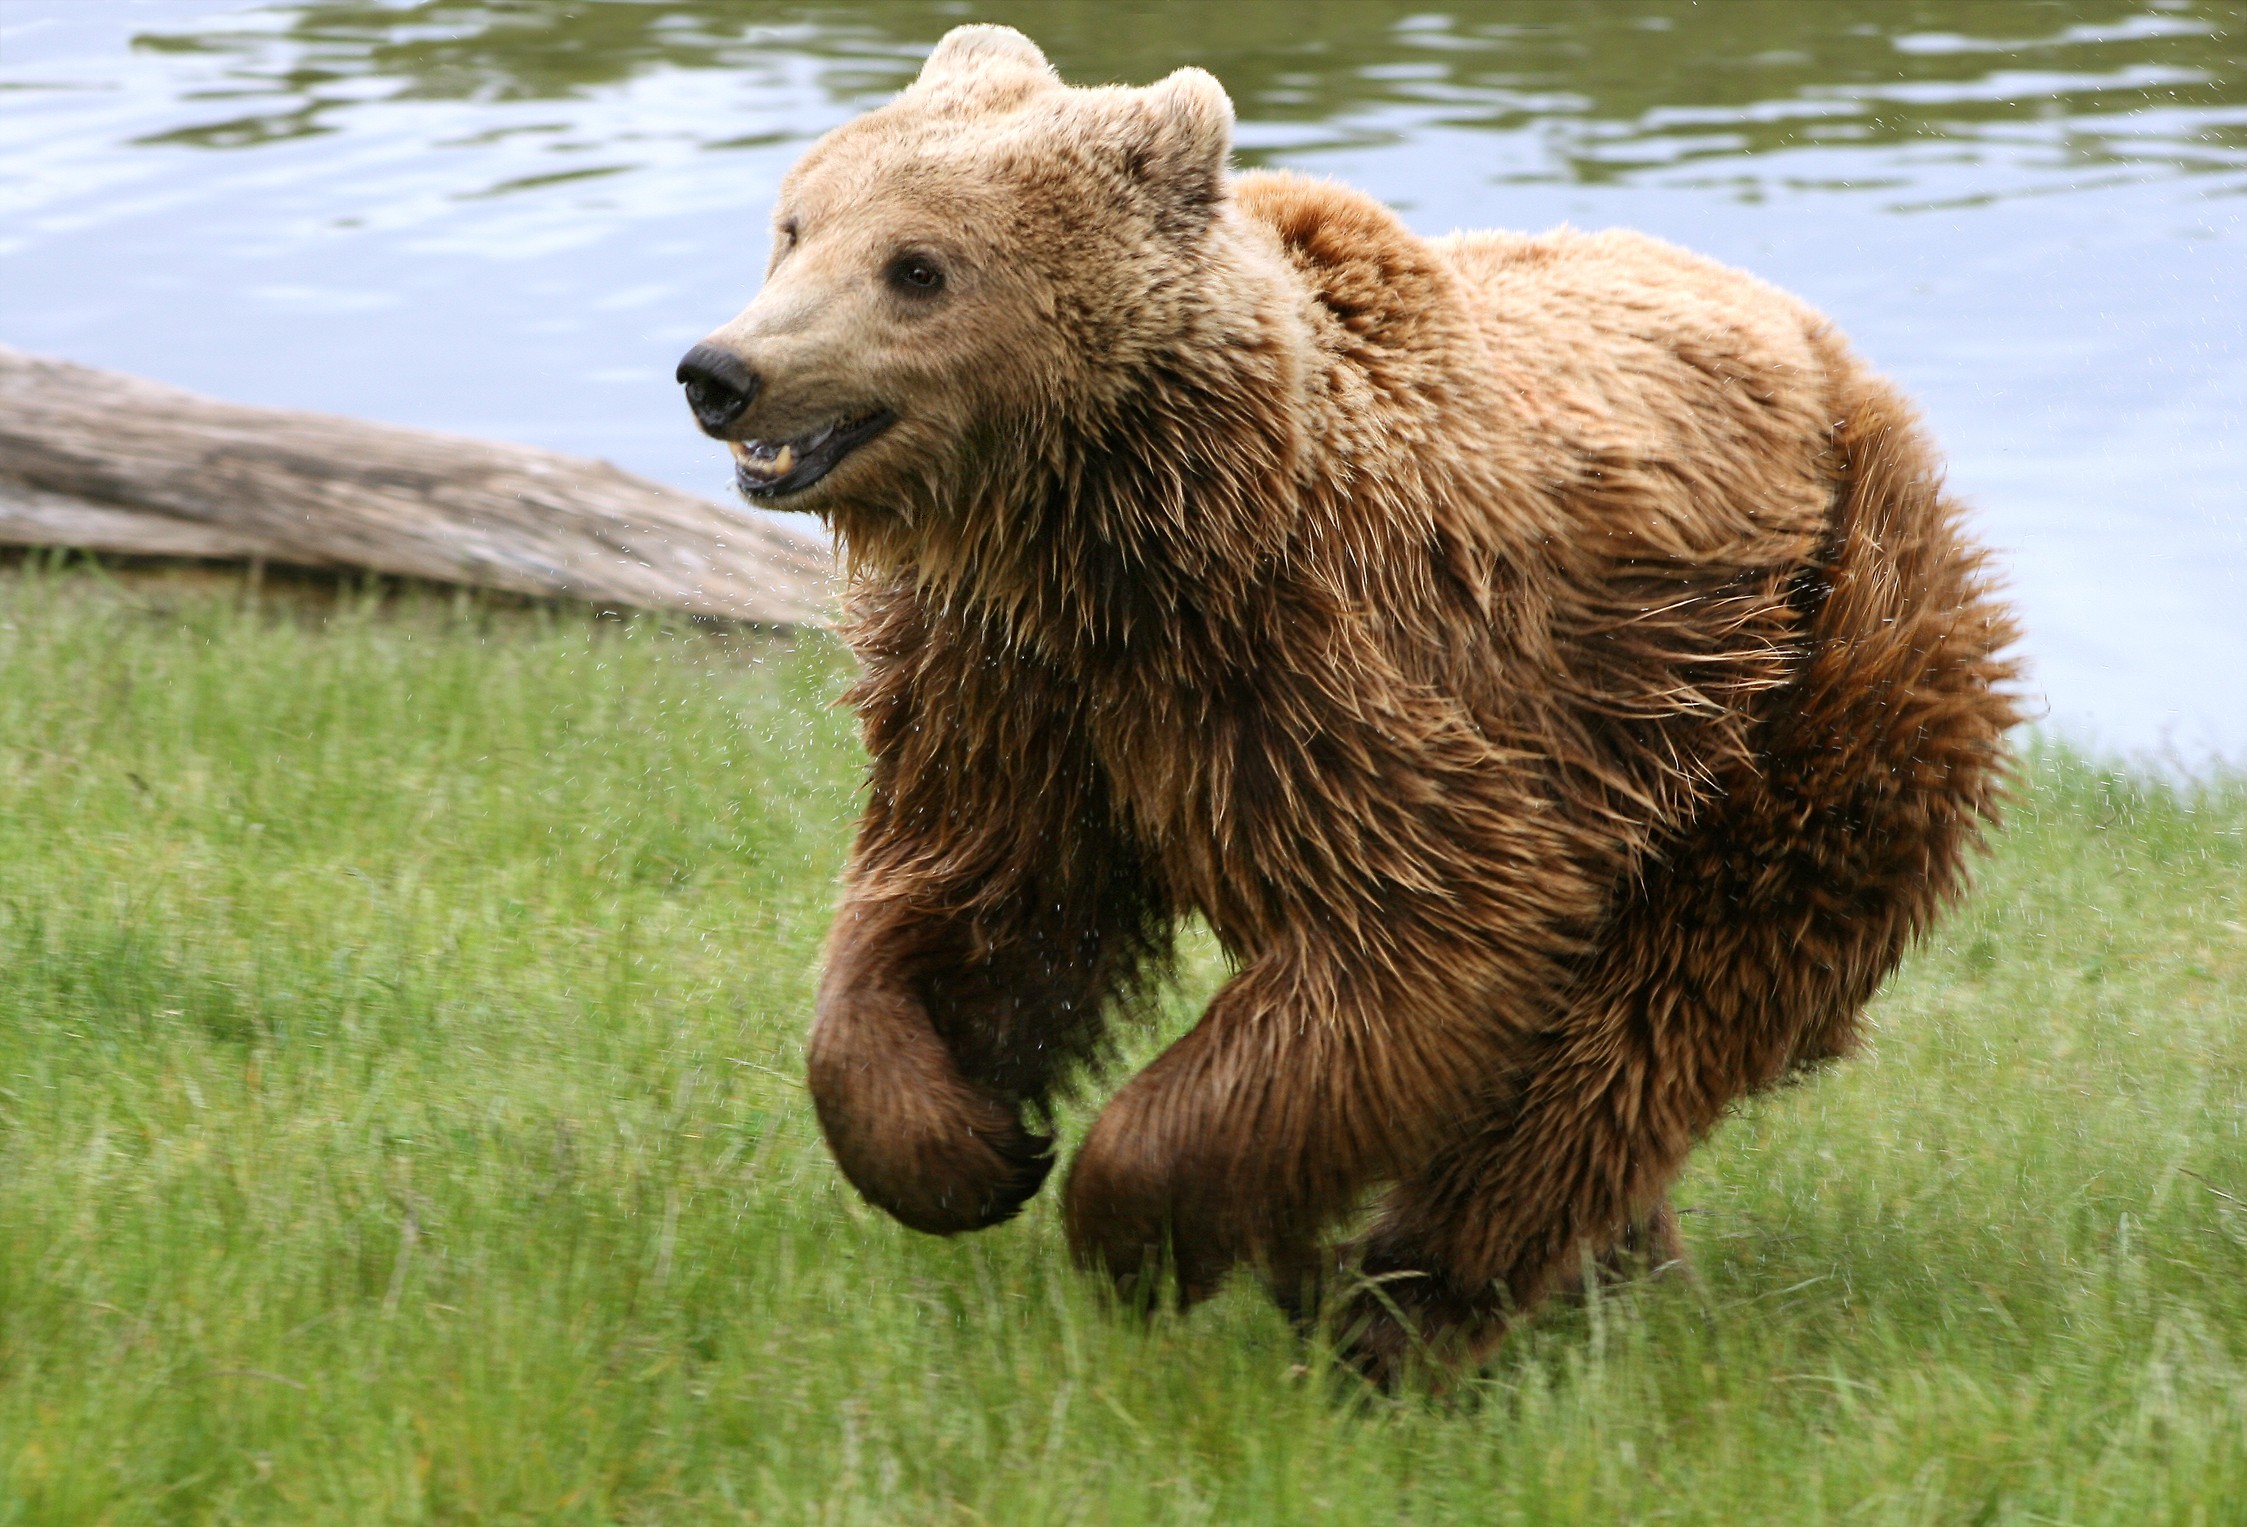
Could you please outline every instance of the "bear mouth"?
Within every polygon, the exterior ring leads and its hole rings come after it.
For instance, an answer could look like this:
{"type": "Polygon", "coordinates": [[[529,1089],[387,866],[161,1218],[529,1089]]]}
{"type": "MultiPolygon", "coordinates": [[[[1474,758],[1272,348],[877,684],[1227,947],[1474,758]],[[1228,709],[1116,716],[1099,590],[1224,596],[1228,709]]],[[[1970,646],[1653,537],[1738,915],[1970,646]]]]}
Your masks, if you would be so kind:
{"type": "Polygon", "coordinates": [[[728,442],[736,463],[736,485],[745,496],[766,499],[794,494],[821,480],[852,452],[874,438],[895,421],[896,414],[879,409],[869,413],[835,421],[785,441],[744,440],[728,442]]]}

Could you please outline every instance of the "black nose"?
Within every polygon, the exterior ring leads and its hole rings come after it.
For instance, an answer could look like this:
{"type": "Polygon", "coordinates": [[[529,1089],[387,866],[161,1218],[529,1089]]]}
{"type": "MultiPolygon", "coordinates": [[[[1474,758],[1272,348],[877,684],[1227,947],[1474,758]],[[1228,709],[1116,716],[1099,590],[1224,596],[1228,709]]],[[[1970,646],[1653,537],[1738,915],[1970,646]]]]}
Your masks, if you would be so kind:
{"type": "Polygon", "coordinates": [[[692,347],[679,362],[675,378],[683,385],[689,405],[701,429],[713,436],[721,434],[750,406],[760,386],[759,378],[742,360],[730,353],[706,342],[692,347]]]}

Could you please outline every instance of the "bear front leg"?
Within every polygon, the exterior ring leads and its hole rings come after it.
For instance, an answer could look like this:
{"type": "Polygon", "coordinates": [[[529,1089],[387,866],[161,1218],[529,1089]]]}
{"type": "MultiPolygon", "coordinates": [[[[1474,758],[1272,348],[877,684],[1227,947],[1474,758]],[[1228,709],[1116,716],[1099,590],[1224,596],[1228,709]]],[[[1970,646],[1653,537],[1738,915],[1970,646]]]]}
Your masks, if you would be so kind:
{"type": "Polygon", "coordinates": [[[1100,1115],[1071,1167],[1064,1208],[1068,1237],[1079,1264],[1108,1275],[1128,1300],[1154,1294],[1147,1278],[1172,1278],[1182,1307],[1214,1293],[1232,1266],[1257,1265],[1284,1306],[1294,1307],[1323,1272],[1322,1235],[1370,1183],[1418,1153],[1420,1122],[1444,1117],[1469,1079],[1489,1063],[1486,1035],[1466,1033],[1431,1019],[1396,1021],[1406,1005],[1375,993],[1348,996],[1346,984],[1315,971],[1270,958],[1249,966],[1220,992],[1199,1024],[1117,1094],[1100,1115]]]}
{"type": "Polygon", "coordinates": [[[941,1235],[985,1227],[1010,1219],[1041,1186],[1052,1165],[1051,1139],[1023,1126],[1018,1101],[969,1077],[939,1033],[913,975],[914,956],[927,948],[932,930],[893,905],[852,901],[838,913],[808,1046],[809,1085],[822,1130],[840,1168],[862,1196],[913,1229],[941,1235]]]}
{"type": "Polygon", "coordinates": [[[1091,892],[1057,895],[1051,885],[1030,884],[977,911],[931,911],[861,884],[846,898],[833,927],[808,1050],[810,1086],[821,1126],[839,1166],[862,1195],[912,1228],[945,1235],[1010,1219],[1041,1186],[1052,1165],[1051,1138],[1023,1124],[1024,1109],[1042,1108],[1069,1072],[1098,1046],[1112,1005],[1162,959],[1168,921],[1119,854],[1091,892]]]}

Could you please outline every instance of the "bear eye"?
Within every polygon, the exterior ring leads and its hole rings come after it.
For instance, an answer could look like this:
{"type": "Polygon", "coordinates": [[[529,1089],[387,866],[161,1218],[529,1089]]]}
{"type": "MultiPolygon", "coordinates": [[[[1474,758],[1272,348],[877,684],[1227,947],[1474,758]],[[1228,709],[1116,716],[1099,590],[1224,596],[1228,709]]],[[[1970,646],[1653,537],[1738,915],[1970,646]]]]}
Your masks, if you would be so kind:
{"type": "Polygon", "coordinates": [[[905,254],[893,260],[886,273],[886,280],[891,287],[903,294],[916,297],[926,297],[939,292],[946,282],[942,267],[931,257],[924,254],[905,254]]]}
{"type": "Polygon", "coordinates": [[[782,222],[779,231],[783,250],[794,248],[799,240],[799,226],[797,220],[791,217],[782,222]]]}

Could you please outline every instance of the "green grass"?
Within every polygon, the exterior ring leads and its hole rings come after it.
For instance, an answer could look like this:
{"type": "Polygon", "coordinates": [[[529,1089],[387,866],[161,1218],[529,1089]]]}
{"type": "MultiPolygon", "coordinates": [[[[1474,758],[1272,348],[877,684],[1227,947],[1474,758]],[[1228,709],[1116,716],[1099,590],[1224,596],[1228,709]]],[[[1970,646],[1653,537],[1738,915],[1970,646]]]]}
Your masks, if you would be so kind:
{"type": "MultiPolygon", "coordinates": [[[[1067,1263],[1050,1197],[1008,1228],[947,1243],[911,1235],[858,1205],[828,1165],[796,1076],[813,969],[860,770],[835,647],[423,598],[246,613],[230,590],[27,570],[0,583],[0,1522],[1302,1523],[1306,1522],[2135,1523],[2247,1521],[2247,784],[2166,789],[2044,750],[1978,895],[1888,987],[1861,1059],[1746,1108],[1699,1153],[1679,1193],[1701,1278],[1545,1312],[1459,1395],[1383,1400],[1353,1390],[1245,1290],[1147,1328],[1111,1315],[1067,1263]]],[[[1217,974],[1202,948],[1171,1011],[1178,1022],[1217,974]]]]}

